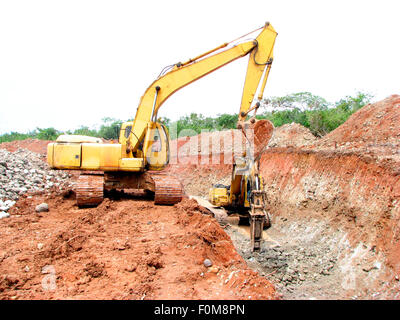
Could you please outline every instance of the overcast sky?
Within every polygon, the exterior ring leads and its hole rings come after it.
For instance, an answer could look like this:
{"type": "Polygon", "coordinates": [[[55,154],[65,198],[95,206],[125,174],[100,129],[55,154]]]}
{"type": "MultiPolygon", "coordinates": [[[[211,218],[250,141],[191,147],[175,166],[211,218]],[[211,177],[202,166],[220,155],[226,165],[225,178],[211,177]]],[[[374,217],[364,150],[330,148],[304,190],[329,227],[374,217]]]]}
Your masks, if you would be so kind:
{"type": "MultiPolygon", "coordinates": [[[[122,1],[80,0],[76,1],[0,0],[0,133],[15,131],[24,132],[37,128],[54,127],[60,130],[74,129],[82,125],[95,126],[105,117],[124,119],[133,118],[141,96],[164,66],[191,58],[257,28],[269,20],[278,33],[274,53],[274,61],[264,96],[279,96],[302,91],[309,91],[333,102],[345,96],[354,94],[359,90],[375,95],[375,101],[393,94],[400,94],[400,1],[373,1],[282,1],[222,0],[180,1],[122,1]]],[[[195,112],[213,116],[222,113],[237,113],[239,109],[247,62],[246,57],[232,63],[175,93],[160,109],[160,115],[174,119],[195,112]]]]}

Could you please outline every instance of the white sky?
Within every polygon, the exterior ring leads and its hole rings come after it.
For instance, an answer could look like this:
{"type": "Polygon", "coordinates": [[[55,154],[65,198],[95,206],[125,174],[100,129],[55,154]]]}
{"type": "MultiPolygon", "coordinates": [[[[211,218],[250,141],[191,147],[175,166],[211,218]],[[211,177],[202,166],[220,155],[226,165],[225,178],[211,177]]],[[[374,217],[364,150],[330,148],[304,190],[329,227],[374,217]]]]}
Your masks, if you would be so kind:
{"type": "MultiPolygon", "coordinates": [[[[243,0],[159,1],[43,0],[0,0],[0,133],[15,131],[24,132],[39,127],[54,127],[60,130],[74,129],[82,125],[96,126],[104,116],[124,119],[133,118],[141,96],[164,66],[191,58],[257,28],[269,20],[278,33],[274,53],[274,61],[264,96],[278,96],[301,91],[309,91],[330,101],[334,101],[360,90],[372,93],[377,101],[393,94],[400,94],[400,1],[339,1],[261,1],[243,0]]],[[[247,62],[245,57],[180,90],[166,102],[160,110],[160,115],[174,119],[195,112],[214,117],[219,113],[237,113],[239,109],[247,62]]]]}

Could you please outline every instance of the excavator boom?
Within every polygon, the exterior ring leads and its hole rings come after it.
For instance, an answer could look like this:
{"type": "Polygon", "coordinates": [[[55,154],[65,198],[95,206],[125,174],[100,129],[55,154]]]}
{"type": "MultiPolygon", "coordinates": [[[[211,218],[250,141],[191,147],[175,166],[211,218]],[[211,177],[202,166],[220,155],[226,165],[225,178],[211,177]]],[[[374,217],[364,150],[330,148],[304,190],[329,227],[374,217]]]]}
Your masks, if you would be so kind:
{"type": "Polygon", "coordinates": [[[199,56],[184,63],[179,63],[175,64],[171,71],[160,77],[149,86],[141,98],[133,124],[131,143],[134,151],[144,136],[147,124],[155,119],[159,109],[168,98],[174,93],[180,89],[216,70],[232,62],[237,59],[250,54],[245,81],[239,115],[239,121],[245,120],[249,111],[258,87],[261,82],[261,87],[259,97],[262,97],[262,95],[273,59],[273,49],[277,33],[269,23],[266,23],[257,37],[253,40],[237,44],[230,48],[225,49],[229,44],[228,42],[199,56]],[[218,50],[224,50],[212,55],[209,55],[218,50]]]}

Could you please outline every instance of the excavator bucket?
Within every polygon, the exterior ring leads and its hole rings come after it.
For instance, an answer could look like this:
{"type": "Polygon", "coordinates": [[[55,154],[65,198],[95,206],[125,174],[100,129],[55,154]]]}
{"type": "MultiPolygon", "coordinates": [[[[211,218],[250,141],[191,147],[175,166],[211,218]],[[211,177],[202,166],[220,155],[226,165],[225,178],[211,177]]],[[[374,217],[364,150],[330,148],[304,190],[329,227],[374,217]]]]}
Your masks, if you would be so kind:
{"type": "Polygon", "coordinates": [[[252,119],[244,123],[246,124],[241,128],[243,133],[246,137],[250,145],[251,150],[250,151],[254,159],[258,159],[261,155],[264,150],[267,146],[271,138],[273,133],[274,127],[271,121],[263,119],[259,120],[252,119]]]}

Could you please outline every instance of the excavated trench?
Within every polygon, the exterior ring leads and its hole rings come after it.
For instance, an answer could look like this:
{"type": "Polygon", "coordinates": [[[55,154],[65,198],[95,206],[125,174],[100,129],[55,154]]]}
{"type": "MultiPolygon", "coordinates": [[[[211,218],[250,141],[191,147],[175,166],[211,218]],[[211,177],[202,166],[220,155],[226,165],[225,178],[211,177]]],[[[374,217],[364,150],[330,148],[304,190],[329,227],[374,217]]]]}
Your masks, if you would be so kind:
{"type": "Polygon", "coordinates": [[[261,250],[253,253],[250,247],[250,233],[248,225],[239,224],[239,218],[234,216],[227,216],[223,209],[212,207],[205,198],[195,197],[199,203],[208,207],[213,211],[217,220],[231,239],[237,251],[245,260],[249,267],[273,283],[279,293],[283,299],[374,299],[388,298],[385,288],[385,277],[386,269],[384,256],[376,251],[376,248],[360,243],[355,247],[351,245],[348,232],[341,227],[332,227],[331,222],[310,211],[307,216],[300,216],[295,212],[286,216],[275,216],[271,227],[263,232],[263,241],[261,250]]]}
{"type": "MultiPolygon", "coordinates": [[[[283,299],[381,299],[397,297],[398,285],[395,270],[389,265],[388,258],[392,249],[378,244],[378,239],[382,239],[382,234],[375,237],[363,237],[364,232],[373,234],[379,232],[372,225],[363,230],[364,226],[358,226],[354,223],[353,218],[347,216],[343,207],[337,212],[318,209],[316,204],[304,207],[302,200],[292,207],[288,205],[288,201],[280,199],[269,211],[273,214],[272,227],[263,232],[263,242],[261,252],[252,252],[250,248],[249,226],[238,224],[239,219],[228,218],[222,214],[220,209],[213,208],[217,219],[231,238],[236,249],[246,261],[248,266],[273,283],[283,299]]],[[[205,198],[197,197],[200,204],[208,206],[205,198]]],[[[362,218],[361,212],[353,209],[353,214],[362,218]]],[[[378,225],[383,222],[378,220],[372,223],[378,225]]]]}
{"type": "Polygon", "coordinates": [[[314,218],[291,220],[284,218],[275,218],[272,227],[264,233],[264,243],[260,252],[251,252],[249,240],[248,228],[234,225],[229,225],[225,230],[231,238],[237,250],[246,261],[250,267],[273,283],[283,299],[348,299],[377,298],[380,294],[378,290],[366,293],[356,282],[368,282],[375,281],[382,271],[382,264],[376,256],[375,252],[366,246],[362,246],[352,249],[344,231],[339,229],[333,229],[328,223],[314,218]],[[360,268],[354,270],[354,265],[360,265],[365,261],[369,261],[369,265],[360,268]]]}
{"type": "MultiPolygon", "coordinates": [[[[399,278],[400,268],[400,170],[400,96],[394,95],[382,101],[367,105],[351,116],[347,122],[320,140],[313,137],[307,129],[296,124],[286,125],[276,129],[269,145],[260,160],[260,169],[265,182],[268,201],[267,209],[273,217],[272,227],[263,234],[265,239],[261,253],[250,252],[249,236],[246,227],[236,225],[235,220],[219,219],[238,251],[252,269],[257,271],[272,282],[285,299],[398,299],[400,292],[399,278]]],[[[208,163],[200,144],[198,150],[194,147],[198,141],[203,141],[201,137],[187,139],[180,149],[187,154],[178,151],[179,161],[169,169],[182,179],[188,193],[207,200],[209,188],[215,183],[229,184],[235,145],[226,143],[226,137],[235,133],[226,131],[219,134],[224,153],[208,155],[208,163]]],[[[211,143],[219,140],[214,137],[211,143]]],[[[212,150],[210,146],[203,150],[212,150]]]]}

